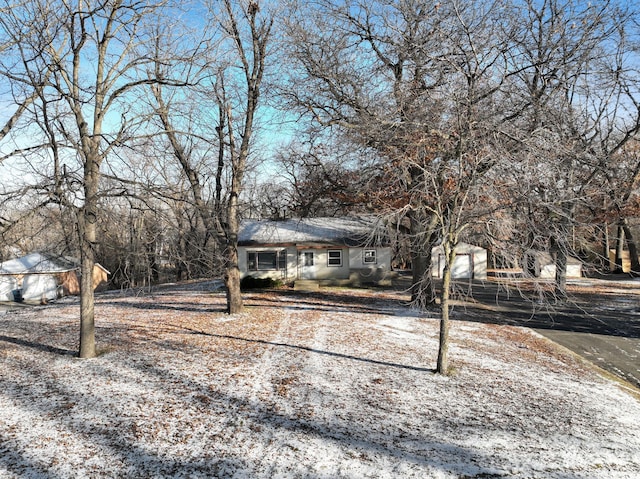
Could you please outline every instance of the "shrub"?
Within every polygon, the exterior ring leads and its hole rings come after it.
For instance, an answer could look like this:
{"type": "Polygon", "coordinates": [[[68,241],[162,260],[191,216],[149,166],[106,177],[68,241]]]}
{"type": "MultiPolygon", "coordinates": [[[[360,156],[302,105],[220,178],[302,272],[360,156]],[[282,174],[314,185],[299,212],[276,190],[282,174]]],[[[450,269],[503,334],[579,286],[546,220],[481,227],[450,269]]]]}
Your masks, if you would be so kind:
{"type": "Polygon", "coordinates": [[[244,277],[241,282],[241,290],[256,289],[263,289],[278,288],[283,286],[283,282],[280,280],[275,280],[271,278],[256,278],[250,276],[244,277]]]}

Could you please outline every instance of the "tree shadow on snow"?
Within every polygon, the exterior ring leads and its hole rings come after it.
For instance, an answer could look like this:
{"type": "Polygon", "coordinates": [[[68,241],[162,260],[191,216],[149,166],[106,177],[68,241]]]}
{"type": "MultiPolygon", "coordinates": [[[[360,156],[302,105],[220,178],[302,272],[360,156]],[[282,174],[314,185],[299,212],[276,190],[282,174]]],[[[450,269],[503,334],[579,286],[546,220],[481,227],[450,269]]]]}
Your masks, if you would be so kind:
{"type": "Polygon", "coordinates": [[[280,342],[276,342],[259,339],[246,338],[237,336],[209,333],[188,328],[182,328],[190,332],[189,334],[206,336],[221,339],[225,339],[269,346],[283,347],[285,348],[304,351],[312,353],[361,362],[388,367],[398,368],[420,372],[436,373],[434,369],[395,363],[360,357],[346,354],[312,348],[310,347],[280,342]]]}
{"type": "Polygon", "coordinates": [[[362,314],[395,315],[394,310],[407,307],[407,302],[400,298],[396,299],[382,296],[376,296],[375,291],[371,294],[354,294],[352,289],[349,294],[345,294],[338,290],[333,291],[329,289],[321,292],[310,292],[275,290],[273,296],[251,296],[247,298],[246,305],[265,307],[280,308],[286,307],[295,310],[308,310],[330,312],[350,312],[362,314]]]}
{"type": "Polygon", "coordinates": [[[48,352],[60,355],[69,356],[73,356],[77,354],[77,351],[61,348],[55,346],[44,344],[4,335],[0,335],[0,341],[9,343],[34,349],[45,352],[48,352]]]}
{"type": "MultiPolygon", "coordinates": [[[[5,391],[12,391],[12,401],[36,417],[45,418],[50,427],[72,435],[83,444],[81,454],[91,453],[93,458],[65,457],[78,472],[90,473],[91,463],[101,465],[95,472],[96,476],[162,477],[187,476],[228,477],[264,477],[293,472],[316,478],[337,477],[330,469],[326,474],[313,473],[313,464],[300,461],[304,453],[298,454],[298,462],[288,462],[280,452],[289,444],[299,445],[300,438],[311,438],[306,443],[309,448],[321,442],[329,449],[369,464],[376,460],[385,465],[393,464],[394,471],[404,465],[410,470],[423,469],[419,474],[439,471],[464,477],[500,477],[495,467],[509,468],[509,457],[497,458],[469,447],[446,443],[415,428],[408,430],[402,425],[389,421],[375,430],[344,412],[336,417],[331,409],[324,410],[327,415],[304,416],[292,404],[293,410],[284,410],[275,403],[259,399],[259,394],[246,397],[235,394],[228,388],[217,388],[204,379],[196,379],[186,371],[151,362],[151,356],[140,362],[128,358],[122,361],[113,356],[105,356],[96,363],[78,363],[87,365],[87,371],[76,370],[76,374],[91,374],[91,383],[102,384],[113,380],[114,374],[133,368],[138,369],[138,382],[145,385],[151,395],[157,390],[167,393],[167,403],[174,406],[167,411],[147,408],[144,401],[126,397],[137,393],[122,389],[120,402],[92,396],[93,390],[85,391],[64,381],[64,376],[52,378],[46,364],[33,364],[32,381],[19,382],[10,376],[5,391]],[[160,442],[153,436],[140,435],[139,430],[148,427],[149,418],[154,418],[160,431],[174,431],[178,434],[193,435],[194,444],[201,445],[184,456],[168,454],[183,438],[168,436],[160,442]],[[188,423],[181,422],[183,410],[190,410],[195,414],[202,409],[210,418],[211,424],[191,430],[188,423]],[[243,452],[255,447],[262,448],[261,454],[252,459],[243,452]]],[[[13,454],[0,454],[0,469],[20,476],[57,478],[65,476],[60,469],[35,455],[33,461],[27,457],[31,445],[23,443],[18,451],[14,437],[3,435],[3,444],[12,444],[13,454]]],[[[424,420],[439,421],[441,430],[449,430],[455,424],[446,418],[428,418],[424,420]]],[[[349,359],[362,359],[300,347],[309,351],[349,359]]],[[[364,360],[378,365],[407,368],[392,363],[364,360]]],[[[291,345],[265,342],[264,344],[298,348],[291,345]]],[[[557,476],[566,479],[575,477],[569,474],[557,476]]],[[[339,457],[334,472],[340,471],[339,457]]],[[[62,440],[54,436],[50,441],[62,440]]],[[[420,368],[407,369],[422,372],[420,368]]]]}

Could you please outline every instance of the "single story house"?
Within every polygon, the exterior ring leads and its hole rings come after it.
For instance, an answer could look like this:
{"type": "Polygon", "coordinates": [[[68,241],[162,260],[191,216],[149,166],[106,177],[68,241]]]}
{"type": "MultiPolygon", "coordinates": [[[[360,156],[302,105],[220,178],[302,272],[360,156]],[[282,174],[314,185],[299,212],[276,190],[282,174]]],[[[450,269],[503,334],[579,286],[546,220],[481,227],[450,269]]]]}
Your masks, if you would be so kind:
{"type": "MultiPolygon", "coordinates": [[[[0,263],[0,301],[19,301],[23,300],[42,301],[52,300],[63,296],[79,294],[80,290],[79,281],[79,267],[77,263],[67,258],[40,253],[33,253],[25,256],[0,263]]],[[[94,290],[106,284],[109,272],[97,262],[93,272],[93,280],[94,290]]]]}
{"type": "Polygon", "coordinates": [[[298,280],[311,280],[337,284],[344,283],[377,283],[387,279],[391,271],[391,250],[386,229],[378,219],[371,217],[339,217],[337,218],[308,218],[277,221],[271,220],[246,220],[241,223],[238,240],[239,250],[239,265],[242,277],[268,278],[290,282],[298,280]]]}
{"type": "MultiPolygon", "coordinates": [[[[487,279],[487,250],[481,247],[461,242],[455,248],[456,255],[452,267],[452,279],[487,279]]],[[[432,277],[439,278],[443,278],[443,274],[445,266],[445,256],[442,246],[437,246],[432,249],[431,256],[432,277]]]]}

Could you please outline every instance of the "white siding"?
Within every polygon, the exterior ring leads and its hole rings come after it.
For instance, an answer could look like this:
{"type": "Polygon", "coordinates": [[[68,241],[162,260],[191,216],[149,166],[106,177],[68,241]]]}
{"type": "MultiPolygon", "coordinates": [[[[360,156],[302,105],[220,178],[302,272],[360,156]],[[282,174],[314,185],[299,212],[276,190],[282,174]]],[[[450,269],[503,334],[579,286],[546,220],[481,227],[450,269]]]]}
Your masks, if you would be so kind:
{"type": "Polygon", "coordinates": [[[483,248],[477,247],[476,248],[473,254],[473,261],[474,273],[473,277],[476,279],[487,279],[487,250],[483,248]]]}
{"type": "Polygon", "coordinates": [[[327,247],[317,248],[300,246],[297,248],[293,246],[287,247],[287,260],[286,277],[284,271],[248,271],[247,261],[249,252],[274,251],[285,249],[276,247],[239,247],[239,265],[242,277],[251,276],[258,278],[264,278],[281,279],[287,281],[293,281],[300,279],[328,280],[335,279],[349,279],[351,272],[355,271],[367,275],[367,270],[378,275],[391,271],[391,247],[367,248],[327,247]],[[342,251],[342,266],[329,265],[329,251],[342,251]],[[376,264],[364,263],[362,253],[366,250],[376,250],[376,264]],[[304,253],[313,253],[313,266],[304,266],[302,262],[304,253]]]}
{"type": "Polygon", "coordinates": [[[314,260],[313,277],[308,277],[305,279],[314,279],[318,280],[329,279],[348,279],[350,270],[349,265],[349,257],[347,248],[335,248],[321,249],[318,248],[314,249],[301,249],[300,251],[314,251],[314,260]],[[342,251],[342,262],[341,266],[329,266],[329,251],[342,251]]]}
{"type": "Polygon", "coordinates": [[[17,288],[17,284],[16,280],[12,276],[8,276],[2,275],[0,278],[0,301],[13,301],[14,297],[12,292],[17,288]]]}
{"type": "Polygon", "coordinates": [[[56,279],[53,275],[45,274],[30,274],[24,276],[22,290],[23,299],[28,300],[40,300],[44,299],[51,300],[58,298],[58,287],[56,279]]]}
{"type": "Polygon", "coordinates": [[[382,269],[389,272],[391,268],[391,248],[387,247],[371,247],[363,248],[359,247],[349,248],[349,266],[351,270],[371,269],[376,270],[382,269]],[[376,263],[364,263],[363,258],[363,253],[368,250],[375,250],[376,254],[376,263]]]}
{"type": "MultiPolygon", "coordinates": [[[[545,264],[541,266],[539,278],[544,279],[555,279],[556,273],[556,264],[545,264]]],[[[566,268],[566,274],[567,278],[580,278],[582,275],[582,264],[568,264],[566,268]]]]}

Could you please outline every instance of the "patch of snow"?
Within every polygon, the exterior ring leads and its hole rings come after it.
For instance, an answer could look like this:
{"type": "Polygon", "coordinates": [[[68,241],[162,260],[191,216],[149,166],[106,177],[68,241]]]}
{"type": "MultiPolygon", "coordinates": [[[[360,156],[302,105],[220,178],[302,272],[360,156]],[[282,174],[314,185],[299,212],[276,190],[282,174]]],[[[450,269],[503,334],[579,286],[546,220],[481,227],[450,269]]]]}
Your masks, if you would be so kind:
{"type": "Polygon", "coordinates": [[[406,317],[402,318],[396,317],[391,318],[385,318],[377,322],[376,327],[382,331],[399,339],[412,340],[420,340],[422,339],[418,332],[418,327],[415,318],[410,318],[406,317]]]}
{"type": "Polygon", "coordinates": [[[239,478],[301,477],[328,478],[452,478],[468,477],[632,479],[640,472],[640,401],[527,329],[459,321],[451,323],[451,359],[456,373],[448,377],[433,374],[438,340],[438,319],[417,317],[412,311],[377,300],[363,308],[356,304],[332,309],[329,298],[299,307],[303,297],[255,293],[247,297],[247,312],[229,317],[224,314],[224,297],[205,293],[189,295],[167,291],[160,295],[122,297],[104,296],[97,304],[97,340],[103,354],[94,360],[79,360],[64,352],[77,348],[77,305],[57,304],[0,316],[0,478],[220,477],[239,478]]]}

